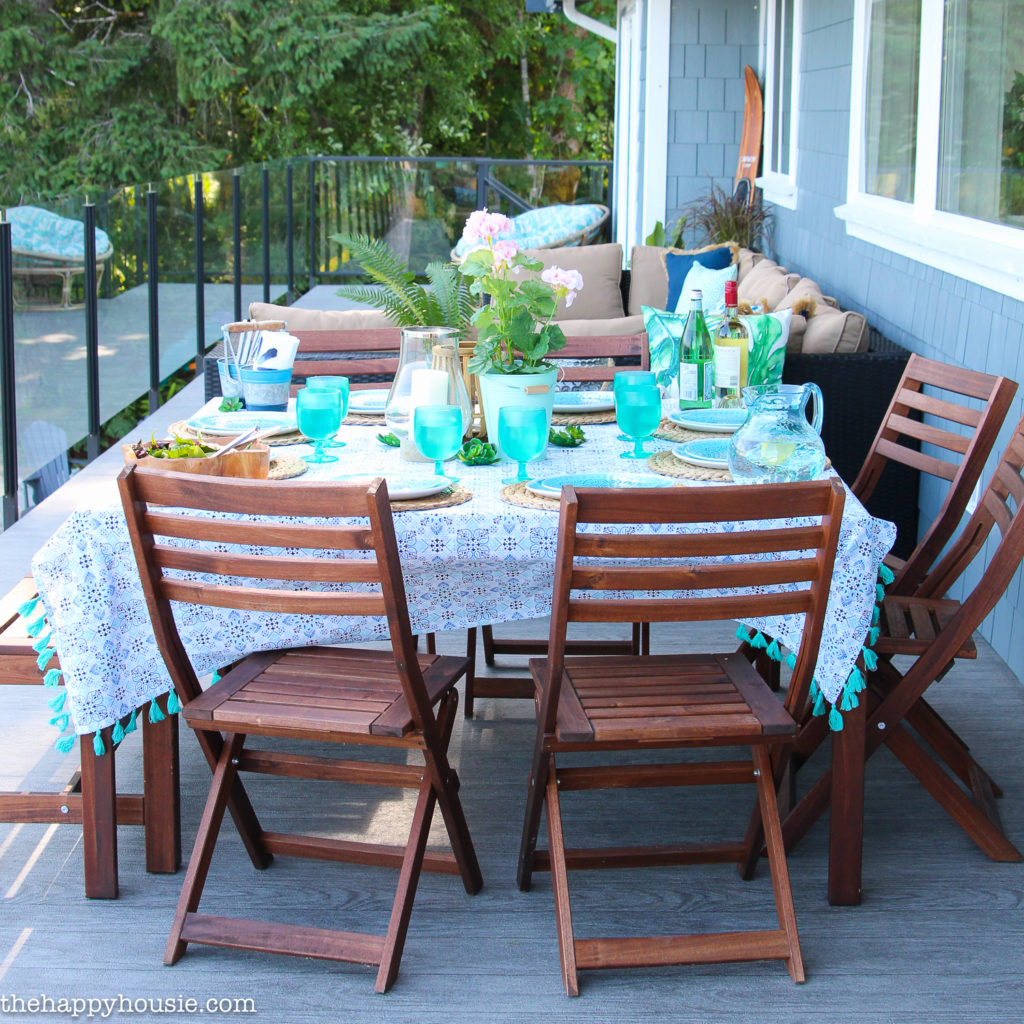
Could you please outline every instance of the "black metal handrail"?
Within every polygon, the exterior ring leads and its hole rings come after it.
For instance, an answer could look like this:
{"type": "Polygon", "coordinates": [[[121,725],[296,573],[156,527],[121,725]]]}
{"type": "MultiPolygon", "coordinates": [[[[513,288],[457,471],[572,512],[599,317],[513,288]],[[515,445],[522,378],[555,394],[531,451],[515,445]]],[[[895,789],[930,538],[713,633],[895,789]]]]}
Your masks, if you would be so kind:
{"type": "MultiPolygon", "coordinates": [[[[350,275],[352,270],[334,270],[317,256],[321,243],[334,229],[328,223],[329,216],[341,217],[337,196],[332,196],[329,173],[358,172],[361,165],[403,168],[471,169],[475,189],[463,189],[479,208],[493,203],[510,213],[535,209],[533,204],[495,176],[500,168],[585,168],[600,176],[600,196],[608,204],[614,188],[610,161],[503,159],[472,157],[386,156],[331,156],[302,157],[260,165],[259,274],[245,274],[243,244],[256,229],[246,225],[243,174],[254,169],[242,168],[231,172],[230,276],[235,320],[242,318],[242,281],[256,277],[262,284],[264,301],[270,301],[272,278],[282,269],[275,265],[272,237],[272,169],[284,169],[284,224],[283,267],[289,304],[296,297],[296,230],[306,228],[307,287],[350,275]],[[307,167],[304,185],[307,192],[306,225],[296,224],[296,167],[307,167]]],[[[126,250],[130,258],[123,273],[131,273],[136,285],[148,285],[148,382],[140,382],[139,394],[148,394],[150,412],[160,405],[161,393],[158,283],[162,272],[180,274],[178,267],[167,268],[167,249],[161,247],[161,231],[173,218],[159,221],[157,191],[150,185],[144,190],[116,190],[84,203],[85,251],[84,305],[86,354],[87,462],[100,455],[101,443],[97,276],[95,233],[98,218],[109,229],[112,204],[119,196],[126,205],[145,209],[145,218],[134,217],[134,234],[126,250]]],[[[19,515],[13,265],[10,222],[0,221],[0,421],[2,433],[4,528],[19,515]]],[[[204,285],[210,272],[206,238],[204,175],[196,174],[191,192],[192,265],[186,272],[195,285],[196,372],[200,374],[206,350],[204,285]]],[[[383,199],[354,212],[364,230],[391,217],[399,208],[394,187],[386,187],[383,199]]],[[[361,182],[371,194],[380,183],[364,177],[361,182]]],[[[105,277],[105,294],[111,287],[112,273],[105,277]]],[[[397,178],[388,178],[384,186],[393,186],[397,178]]]]}

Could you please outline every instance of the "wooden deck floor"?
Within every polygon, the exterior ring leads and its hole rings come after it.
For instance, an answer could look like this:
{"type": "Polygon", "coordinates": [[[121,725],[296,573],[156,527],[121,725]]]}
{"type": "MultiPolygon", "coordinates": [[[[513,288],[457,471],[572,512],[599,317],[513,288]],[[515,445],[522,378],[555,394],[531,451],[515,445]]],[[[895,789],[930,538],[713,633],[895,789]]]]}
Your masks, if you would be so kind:
{"type": "MultiPolygon", "coordinates": [[[[884,750],[869,765],[863,906],[837,909],[826,904],[826,822],[820,822],[790,859],[808,982],[796,987],[778,963],[587,973],[577,1001],[561,991],[550,885],[542,873],[528,895],[514,887],[515,859],[533,731],[530,704],[482,700],[476,720],[458,724],[451,747],[486,884],[480,895],[468,898],[455,878],[426,875],[421,882],[399,980],[388,996],[375,996],[369,968],[195,947],[172,969],[160,963],[182,877],[145,874],[142,830],[122,828],[119,845],[122,899],[91,903],[82,896],[81,831],[76,826],[0,825],[0,1015],[10,1011],[12,998],[118,998],[132,1000],[253,999],[256,1012],[224,1016],[285,1024],[326,1021],[437,1024],[443,1022],[535,1021],[622,1024],[652,1021],[746,1024],[1020,1022],[1024,1016],[1024,866],[990,863],[884,750]]],[[[571,881],[579,935],[771,927],[772,899],[766,871],[744,884],[730,867],[574,874],[571,881]]],[[[323,926],[384,931],[395,875],[382,870],[279,859],[265,872],[253,871],[236,836],[228,831],[218,849],[202,910],[211,913],[243,912],[323,926]]],[[[1013,842],[1024,846],[1024,771],[1020,757],[1024,720],[1024,687],[982,640],[978,663],[959,668],[935,689],[935,701],[1006,790],[1000,808],[1013,842]]],[[[679,838],[739,836],[749,805],[749,795],[735,788],[726,793],[637,791],[613,807],[597,807],[585,793],[566,796],[567,835],[605,838],[666,828],[679,838]]],[[[366,805],[367,792],[291,780],[254,779],[250,789],[267,828],[305,827],[297,810],[309,802],[320,816],[318,830],[357,838],[368,833],[401,837],[411,804],[389,793],[366,805]]],[[[59,789],[75,762],[54,752],[42,688],[4,688],[0,786],[59,789]]],[[[12,577],[57,523],[70,498],[60,493],[0,540],[0,576],[12,577]]],[[[192,736],[182,727],[183,833],[188,852],[209,776],[192,736]]],[[[656,648],[732,647],[731,633],[713,635],[707,626],[654,633],[656,648]]],[[[116,762],[122,790],[141,789],[140,743],[137,734],[124,743],[116,762]]],[[[145,1017],[179,1021],[201,1019],[199,1014],[173,1012],[145,1017]]],[[[463,637],[442,636],[442,649],[459,650],[463,637]]],[[[141,1019],[115,1008],[109,1020],[141,1019]]],[[[102,466],[91,472],[98,487],[102,466]]]]}

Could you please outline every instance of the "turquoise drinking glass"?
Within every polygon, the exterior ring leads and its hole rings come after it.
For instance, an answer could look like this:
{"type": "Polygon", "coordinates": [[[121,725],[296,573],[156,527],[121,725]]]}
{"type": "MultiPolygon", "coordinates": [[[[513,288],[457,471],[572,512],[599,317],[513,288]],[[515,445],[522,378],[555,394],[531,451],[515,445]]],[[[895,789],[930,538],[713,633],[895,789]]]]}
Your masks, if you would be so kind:
{"type": "Polygon", "coordinates": [[[296,406],[299,430],[316,443],[313,455],[303,457],[307,463],[319,464],[338,461],[337,456],[324,454],[324,441],[338,431],[341,421],[341,394],[335,389],[313,389],[306,387],[298,391],[296,406]]]}
{"type": "Polygon", "coordinates": [[[501,480],[506,484],[527,481],[526,463],[542,454],[547,445],[549,430],[546,410],[541,407],[506,407],[500,408],[498,415],[498,437],[502,452],[519,463],[517,476],[501,480]]]}
{"type": "MultiPolygon", "coordinates": [[[[613,379],[613,394],[617,397],[619,391],[644,386],[656,386],[656,373],[649,371],[625,370],[616,372],[613,379]]],[[[632,440],[624,434],[620,434],[617,439],[621,441],[627,441],[632,440]]]]}
{"type": "Polygon", "coordinates": [[[462,410],[459,406],[448,405],[416,406],[413,411],[413,438],[417,448],[426,457],[435,461],[434,471],[436,475],[445,477],[454,483],[458,479],[444,474],[442,464],[444,460],[452,458],[461,447],[463,432],[462,410]]]}
{"type": "MultiPolygon", "coordinates": [[[[306,379],[306,387],[315,390],[336,390],[340,393],[341,401],[341,421],[343,422],[347,416],[350,391],[350,382],[348,377],[342,376],[314,376],[306,379]]],[[[325,447],[330,448],[343,447],[346,443],[335,438],[326,440],[325,447]]]]}
{"type": "Polygon", "coordinates": [[[616,399],[616,417],[618,425],[627,439],[634,443],[634,451],[621,453],[621,458],[636,459],[647,458],[647,454],[643,449],[643,441],[657,430],[661,419],[661,395],[658,386],[639,387],[620,390],[616,399]]]}

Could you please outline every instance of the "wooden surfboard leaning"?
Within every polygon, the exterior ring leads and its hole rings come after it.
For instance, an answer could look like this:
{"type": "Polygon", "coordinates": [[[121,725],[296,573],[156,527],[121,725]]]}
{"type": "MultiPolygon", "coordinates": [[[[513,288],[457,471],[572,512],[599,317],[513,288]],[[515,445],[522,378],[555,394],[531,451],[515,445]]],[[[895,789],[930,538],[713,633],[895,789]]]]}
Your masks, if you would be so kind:
{"type": "Polygon", "coordinates": [[[745,88],[744,117],[736,175],[734,183],[734,197],[743,201],[745,205],[749,205],[753,198],[760,159],[763,124],[763,105],[761,89],[754,69],[748,65],[744,68],[745,88]]]}

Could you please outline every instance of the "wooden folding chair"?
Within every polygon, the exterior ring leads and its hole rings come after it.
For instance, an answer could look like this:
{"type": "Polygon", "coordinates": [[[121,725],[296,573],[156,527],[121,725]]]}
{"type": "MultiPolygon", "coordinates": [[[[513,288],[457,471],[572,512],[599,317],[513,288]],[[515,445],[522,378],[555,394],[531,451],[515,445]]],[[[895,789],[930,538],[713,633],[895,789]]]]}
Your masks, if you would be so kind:
{"type": "MultiPolygon", "coordinates": [[[[877,669],[869,674],[865,759],[885,744],[991,859],[1018,863],[1023,857],[1003,832],[995,802],[1001,791],[979,765],[964,742],[923,697],[929,686],[952,670],[957,658],[976,658],[973,634],[1003,595],[1024,559],[1024,419],[1019,423],[975,511],[957,539],[912,595],[886,595],[880,612],[880,636],[874,648],[879,657],[877,669]],[[982,550],[995,526],[1001,537],[977,583],[962,602],[944,597],[982,550]],[[903,673],[891,661],[898,654],[916,659],[903,673]]],[[[788,849],[804,834],[830,803],[831,768],[811,787],[787,817],[784,830],[788,849]]],[[[801,764],[815,744],[802,738],[796,750],[801,764]]],[[[808,719],[808,733],[821,728],[808,719]]]]}
{"type": "MultiPolygon", "coordinates": [[[[649,370],[649,350],[646,333],[632,335],[567,337],[566,347],[549,357],[563,369],[562,379],[569,382],[611,383],[616,372],[624,368],[649,370]],[[578,360],[587,360],[588,365],[576,365],[578,360]],[[601,360],[599,365],[589,364],[594,359],[601,360]]],[[[533,680],[528,676],[479,678],[475,675],[467,680],[464,715],[471,718],[474,711],[474,697],[491,697],[532,699],[534,695],[533,680]]],[[[645,654],[649,652],[649,624],[635,623],[630,640],[568,641],[567,654],[611,654],[618,653],[645,654]]],[[[486,624],[481,627],[482,644],[486,666],[494,666],[496,654],[526,656],[546,653],[548,643],[543,639],[503,637],[495,636],[492,624],[486,624]]],[[[476,659],[476,633],[472,628],[468,634],[467,656],[476,659]]]]}
{"type": "Polygon", "coordinates": [[[874,441],[850,490],[866,505],[876,489],[889,462],[907,465],[949,483],[941,509],[905,562],[889,555],[885,561],[897,575],[889,592],[907,594],[915,590],[959,526],[968,503],[994,445],[1017,388],[1015,381],[953,366],[912,354],[874,441]]]}
{"type": "Polygon", "coordinates": [[[154,632],[184,712],[214,773],[165,955],[167,965],[177,961],[191,942],[378,965],[376,991],[385,992],[396,978],[420,870],[459,873],[469,894],[481,888],[481,875],[458,795],[459,779],[446,754],[459,698],[453,684],[466,672],[466,659],[415,654],[386,484],[379,479],[369,487],[297,483],[266,488],[265,483],[127,469],[119,476],[119,486],[154,632]],[[274,854],[398,867],[399,881],[388,930],[384,936],[204,915],[197,911],[225,808],[230,809],[255,867],[266,867],[274,854]],[[279,613],[387,618],[393,649],[298,648],[253,654],[237,663],[216,685],[202,692],[175,625],[171,602],[279,613]],[[408,788],[418,793],[411,828],[405,847],[263,831],[240,780],[239,771],[408,788]],[[420,751],[423,764],[331,759],[249,746],[251,735],[420,751]],[[425,852],[434,805],[439,803],[452,845],[452,855],[425,852]],[[332,551],[330,558],[302,557],[287,549],[332,551]],[[210,518],[209,512],[227,512],[247,518],[210,518]],[[356,522],[338,524],[335,517],[358,518],[356,522]]]}
{"type": "Polygon", "coordinates": [[[563,983],[569,995],[578,995],[577,971],[583,969],[782,959],[796,982],[805,980],[776,801],[776,781],[797,728],[790,712],[803,706],[816,664],[844,503],[844,488],[835,480],[776,486],[619,491],[563,489],[548,657],[529,662],[538,690],[538,725],[518,867],[519,888],[529,889],[534,869],[552,870],[563,983]],[[574,936],[567,875],[569,869],[618,868],[733,861],[749,877],[763,822],[779,922],[778,930],[647,937],[579,939],[574,936]],[[754,783],[760,812],[743,842],[580,849],[566,847],[560,804],[562,793],[568,790],[754,783]],[[784,707],[741,653],[565,658],[565,635],[568,622],[692,621],[755,617],[803,613],[804,625],[791,688],[784,707]],[[561,752],[677,750],[723,746],[750,747],[751,758],[674,763],[565,766],[555,763],[561,752]],[[712,532],[627,533],[623,528],[640,524],[679,525],[712,524],[712,532]],[[541,813],[546,810],[548,850],[536,849],[541,813]],[[735,533],[714,528],[730,522],[735,533]]]}

